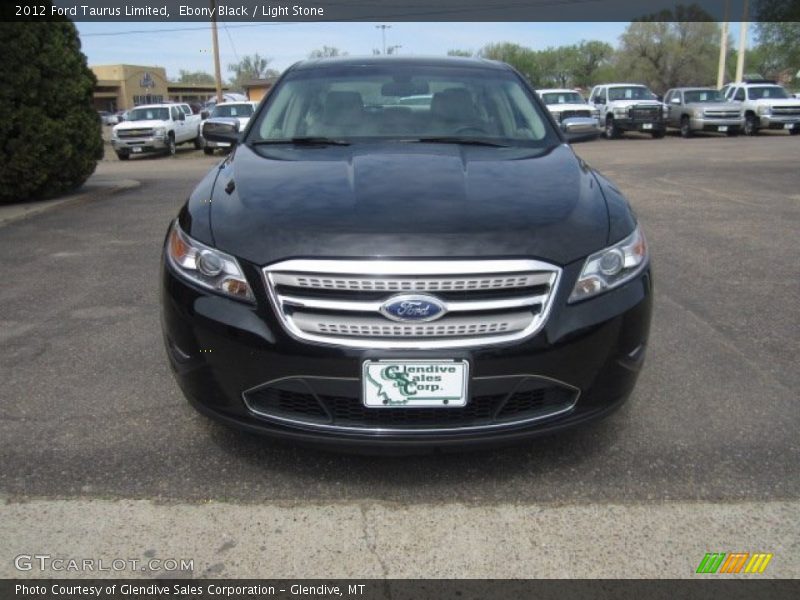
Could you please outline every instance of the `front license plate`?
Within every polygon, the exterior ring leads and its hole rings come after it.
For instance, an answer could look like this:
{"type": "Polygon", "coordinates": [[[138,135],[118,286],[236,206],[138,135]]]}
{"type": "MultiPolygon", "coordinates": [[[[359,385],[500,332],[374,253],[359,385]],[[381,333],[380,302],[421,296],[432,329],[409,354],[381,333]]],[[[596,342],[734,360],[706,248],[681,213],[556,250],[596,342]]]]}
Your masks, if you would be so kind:
{"type": "Polygon", "coordinates": [[[645,130],[650,130],[653,128],[653,124],[649,123],[646,123],[642,125],[642,129],[645,130]]]}
{"type": "Polygon", "coordinates": [[[721,132],[727,132],[728,130],[728,126],[718,126],[718,131],[721,132]]]}
{"type": "Polygon", "coordinates": [[[380,360],[378,361],[365,361],[362,368],[363,396],[364,405],[368,407],[383,408],[438,407],[444,408],[465,406],[467,401],[467,385],[469,373],[468,361],[445,360],[427,361],[397,360],[380,360]]]}
{"type": "Polygon", "coordinates": [[[140,147],[132,147],[131,150],[134,153],[138,153],[142,152],[142,148],[140,147]]]}
{"type": "Polygon", "coordinates": [[[790,130],[794,128],[794,124],[785,124],[784,127],[784,129],[790,130]]]}

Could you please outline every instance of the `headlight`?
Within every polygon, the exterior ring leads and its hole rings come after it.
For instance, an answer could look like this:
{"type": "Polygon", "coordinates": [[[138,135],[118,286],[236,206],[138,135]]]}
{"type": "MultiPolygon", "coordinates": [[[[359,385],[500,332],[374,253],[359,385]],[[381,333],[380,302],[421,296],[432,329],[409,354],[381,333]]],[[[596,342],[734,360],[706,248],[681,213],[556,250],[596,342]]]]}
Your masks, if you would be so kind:
{"type": "Polygon", "coordinates": [[[593,118],[599,118],[600,116],[600,110],[595,108],[596,109],[592,109],[591,114],[593,118]]]}
{"type": "Polygon", "coordinates": [[[618,243],[592,255],[586,260],[580,275],[569,298],[568,302],[573,303],[596,295],[621,285],[630,280],[638,274],[647,262],[648,254],[646,240],[638,224],[632,234],[618,243]]]}
{"type": "Polygon", "coordinates": [[[162,137],[166,134],[166,129],[163,127],[156,127],[158,128],[154,128],[153,132],[155,137],[162,137]]]}
{"type": "Polygon", "coordinates": [[[614,116],[619,117],[627,117],[628,115],[628,108],[622,107],[618,107],[613,109],[614,116]]]}
{"type": "Polygon", "coordinates": [[[662,105],[662,117],[666,120],[669,116],[669,106],[665,105],[662,105]]]}
{"type": "Polygon", "coordinates": [[[771,107],[769,106],[759,106],[757,109],[758,114],[763,115],[769,115],[771,112],[771,107]]]}
{"type": "Polygon", "coordinates": [[[166,253],[170,264],[181,276],[198,285],[216,292],[242,300],[253,302],[255,297],[235,258],[227,254],[203,244],[191,238],[180,229],[176,220],[170,231],[167,240],[166,253]]]}

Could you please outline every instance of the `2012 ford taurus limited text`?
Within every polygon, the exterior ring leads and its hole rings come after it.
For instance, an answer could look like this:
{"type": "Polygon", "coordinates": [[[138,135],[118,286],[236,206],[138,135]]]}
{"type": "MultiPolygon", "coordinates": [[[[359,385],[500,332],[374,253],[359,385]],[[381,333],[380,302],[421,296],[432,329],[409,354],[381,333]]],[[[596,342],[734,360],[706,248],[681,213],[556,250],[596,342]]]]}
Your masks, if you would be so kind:
{"type": "Polygon", "coordinates": [[[162,273],[163,328],[169,360],[182,390],[197,409],[230,425],[302,442],[397,449],[505,443],[579,424],[605,415],[629,397],[644,359],[650,321],[652,288],[648,250],[640,224],[619,189],[577,157],[567,142],[588,130],[580,118],[557,126],[530,86],[508,65],[483,60],[374,57],[307,61],[288,68],[242,132],[232,124],[215,130],[216,141],[235,143],[233,152],[202,179],[167,232],[162,273]]]}

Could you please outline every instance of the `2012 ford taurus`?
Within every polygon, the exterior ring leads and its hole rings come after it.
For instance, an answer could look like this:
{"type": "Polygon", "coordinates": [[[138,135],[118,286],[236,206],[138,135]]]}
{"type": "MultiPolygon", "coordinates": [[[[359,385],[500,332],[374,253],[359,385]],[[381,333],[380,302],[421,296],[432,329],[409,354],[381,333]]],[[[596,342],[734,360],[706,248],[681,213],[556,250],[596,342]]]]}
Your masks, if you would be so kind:
{"type": "Polygon", "coordinates": [[[163,330],[170,364],[185,395],[198,410],[230,425],[301,442],[394,449],[506,443],[573,426],[606,415],[630,396],[644,359],[650,321],[652,288],[648,250],[640,224],[619,189],[575,155],[568,138],[594,134],[594,124],[578,119],[557,125],[527,82],[508,65],[484,60],[373,57],[307,61],[288,68],[242,132],[235,124],[214,130],[215,141],[234,143],[234,151],[204,177],[169,227],[164,248],[162,276],[163,330]]]}

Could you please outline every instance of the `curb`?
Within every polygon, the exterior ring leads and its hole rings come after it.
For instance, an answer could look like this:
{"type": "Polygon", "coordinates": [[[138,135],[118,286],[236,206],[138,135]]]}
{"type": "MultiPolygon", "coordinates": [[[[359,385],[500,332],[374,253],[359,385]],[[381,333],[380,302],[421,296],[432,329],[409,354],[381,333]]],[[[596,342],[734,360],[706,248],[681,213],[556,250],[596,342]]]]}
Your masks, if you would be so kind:
{"type": "Polygon", "coordinates": [[[81,191],[56,199],[9,205],[0,205],[0,227],[25,219],[31,216],[45,212],[58,207],[81,203],[102,196],[109,196],[119,192],[139,187],[141,183],[137,180],[129,179],[124,179],[113,182],[87,182],[82,186],[81,191]]]}

